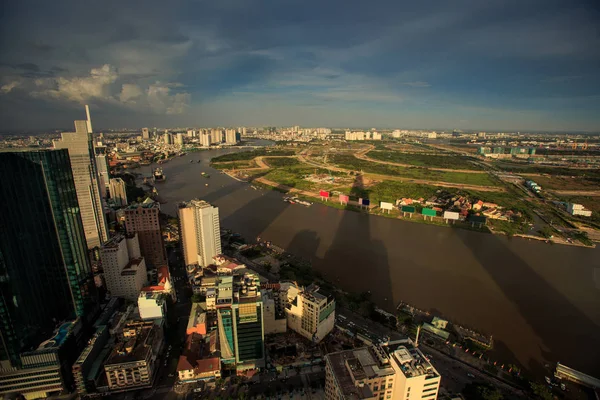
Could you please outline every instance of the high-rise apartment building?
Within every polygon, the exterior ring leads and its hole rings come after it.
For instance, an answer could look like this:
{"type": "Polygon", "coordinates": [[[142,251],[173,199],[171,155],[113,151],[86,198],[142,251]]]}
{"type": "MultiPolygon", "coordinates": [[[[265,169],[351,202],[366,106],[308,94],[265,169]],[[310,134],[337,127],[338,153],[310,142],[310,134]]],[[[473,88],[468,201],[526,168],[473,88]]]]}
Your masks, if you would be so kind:
{"type": "Polygon", "coordinates": [[[129,234],[137,233],[139,241],[141,253],[146,260],[146,264],[149,270],[155,270],[160,267],[167,265],[167,257],[160,225],[160,204],[148,198],[142,203],[131,204],[125,211],[125,218],[126,232],[129,234]]]}
{"type": "Polygon", "coordinates": [[[183,146],[184,142],[183,135],[183,133],[177,133],[175,137],[175,144],[181,146],[183,146]]]}
{"type": "Polygon", "coordinates": [[[102,204],[98,181],[99,180],[93,143],[92,127],[88,106],[86,106],[87,121],[75,121],[75,132],[61,133],[61,140],[53,142],[55,149],[67,149],[69,154],[73,177],[75,182],[76,191],[88,249],[98,247],[108,239],[108,232],[102,204]]]}
{"type": "Polygon", "coordinates": [[[335,322],[335,301],[333,297],[319,292],[320,288],[314,284],[302,289],[303,288],[290,287],[287,294],[288,300],[288,305],[286,308],[286,315],[288,327],[310,340],[318,343],[328,334],[333,330],[335,322]]]}
{"type": "Polygon", "coordinates": [[[237,142],[237,133],[235,129],[227,129],[226,132],[225,139],[225,143],[228,144],[236,144],[237,142]]]}
{"type": "Polygon", "coordinates": [[[150,135],[149,130],[148,128],[142,128],[142,140],[148,141],[150,139],[150,135]]]}
{"type": "Polygon", "coordinates": [[[96,290],[93,279],[70,160],[68,150],[40,150],[40,151],[0,153],[0,170],[3,176],[0,188],[3,209],[0,218],[0,379],[7,370],[25,368],[33,365],[22,357],[21,350],[35,348],[44,340],[48,339],[57,326],[57,321],[67,321],[81,317],[84,321],[97,307],[96,290]]]}
{"type": "Polygon", "coordinates": [[[201,146],[205,147],[209,147],[211,143],[211,136],[210,134],[206,132],[202,132],[200,135],[200,142],[201,146]]]}
{"type": "Polygon", "coordinates": [[[171,145],[174,143],[173,134],[169,133],[171,132],[166,131],[163,137],[164,143],[164,144],[171,145]]]}
{"type": "Polygon", "coordinates": [[[124,181],[120,178],[112,178],[109,183],[109,187],[110,197],[117,205],[121,206],[125,206],[128,204],[126,192],[126,185],[124,181]]]}
{"type": "Polygon", "coordinates": [[[221,129],[212,129],[211,134],[211,144],[219,144],[223,142],[223,133],[221,129]]]}
{"type": "Polygon", "coordinates": [[[258,276],[248,273],[241,277],[223,276],[218,286],[218,294],[216,300],[216,309],[221,358],[224,364],[235,365],[238,372],[264,367],[265,362],[264,349],[264,333],[263,306],[258,276]]]}
{"type": "Polygon", "coordinates": [[[95,157],[98,175],[98,187],[102,198],[106,198],[107,193],[106,192],[108,188],[109,184],[110,177],[108,165],[108,161],[106,153],[106,147],[95,147],[95,157]]]}
{"type": "Polygon", "coordinates": [[[137,301],[139,293],[147,280],[147,274],[145,261],[140,252],[138,238],[136,234],[126,236],[119,234],[112,238],[102,246],[100,254],[106,285],[112,296],[122,297],[132,301],[137,301]]]}
{"type": "Polygon", "coordinates": [[[180,232],[180,240],[183,254],[186,265],[196,264],[205,267],[213,263],[213,257],[222,253],[220,233],[220,225],[218,208],[210,205],[207,201],[196,199],[186,203],[182,203],[179,208],[180,232]]]}
{"type": "Polygon", "coordinates": [[[416,348],[410,339],[404,339],[384,344],[332,353],[325,356],[326,368],[325,398],[329,400],[340,400],[349,398],[358,399],[403,400],[417,399],[432,400],[437,399],[441,377],[420,350],[416,348]]]}

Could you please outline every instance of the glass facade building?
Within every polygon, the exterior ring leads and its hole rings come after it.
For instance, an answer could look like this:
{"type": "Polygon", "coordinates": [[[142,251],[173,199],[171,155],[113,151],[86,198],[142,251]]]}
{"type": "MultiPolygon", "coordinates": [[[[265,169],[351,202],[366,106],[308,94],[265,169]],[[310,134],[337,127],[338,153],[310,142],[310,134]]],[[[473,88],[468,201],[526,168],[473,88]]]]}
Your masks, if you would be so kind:
{"type": "Polygon", "coordinates": [[[0,170],[2,174],[0,182],[0,196],[3,206],[0,216],[0,370],[8,365],[20,368],[21,359],[20,354],[33,348],[50,335],[61,321],[73,320],[90,314],[96,307],[96,294],[68,151],[64,149],[21,152],[0,152],[0,170]]]}

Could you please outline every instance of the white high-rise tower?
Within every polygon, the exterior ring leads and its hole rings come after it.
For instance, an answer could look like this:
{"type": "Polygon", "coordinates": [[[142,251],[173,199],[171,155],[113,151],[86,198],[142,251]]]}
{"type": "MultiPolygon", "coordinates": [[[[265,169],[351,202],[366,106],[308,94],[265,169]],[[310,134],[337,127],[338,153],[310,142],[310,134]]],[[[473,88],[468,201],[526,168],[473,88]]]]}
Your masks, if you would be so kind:
{"type": "Polygon", "coordinates": [[[213,257],[222,253],[220,234],[220,225],[218,208],[212,206],[206,201],[196,199],[182,204],[179,209],[180,227],[180,239],[186,265],[195,264],[205,267],[213,263],[213,257]]]}

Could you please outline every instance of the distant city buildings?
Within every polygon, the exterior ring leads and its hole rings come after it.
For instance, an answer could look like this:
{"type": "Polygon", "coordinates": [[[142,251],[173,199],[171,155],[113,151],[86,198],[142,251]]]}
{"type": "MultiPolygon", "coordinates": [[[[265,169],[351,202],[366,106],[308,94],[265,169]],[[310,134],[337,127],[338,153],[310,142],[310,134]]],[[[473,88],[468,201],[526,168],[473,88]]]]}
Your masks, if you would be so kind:
{"type": "Polygon", "coordinates": [[[200,145],[203,147],[209,147],[211,144],[211,136],[210,134],[206,132],[202,132],[201,134],[200,132],[200,145]]]}
{"type": "Polygon", "coordinates": [[[131,204],[125,211],[125,227],[128,234],[137,234],[139,239],[141,254],[145,259],[149,270],[153,271],[162,266],[167,265],[167,256],[161,231],[160,220],[160,204],[150,199],[146,199],[144,202],[131,204]]]}
{"type": "Polygon", "coordinates": [[[58,393],[69,388],[72,381],[70,367],[77,351],[73,343],[82,323],[86,322],[97,310],[96,288],[94,284],[68,151],[64,149],[21,152],[0,152],[0,169],[2,176],[0,195],[4,209],[0,217],[0,397],[14,391],[30,396],[44,396],[58,393]]]}
{"type": "Polygon", "coordinates": [[[591,217],[592,213],[592,211],[585,208],[583,205],[574,203],[568,203],[567,206],[567,210],[571,215],[576,216],[580,216],[591,217]]]}
{"type": "Polygon", "coordinates": [[[150,135],[149,130],[148,128],[142,128],[142,140],[147,141],[151,140],[150,139],[150,135]]]}
{"type": "Polygon", "coordinates": [[[175,137],[175,145],[183,146],[184,144],[184,137],[183,133],[177,133],[175,137]]]}
{"type": "Polygon", "coordinates": [[[122,297],[131,301],[137,301],[138,296],[147,279],[146,263],[143,257],[141,256],[137,234],[130,235],[126,236],[121,234],[117,234],[102,246],[100,256],[102,263],[106,285],[112,296],[122,297]]]}
{"type": "Polygon", "coordinates": [[[117,206],[125,206],[128,204],[126,190],[126,185],[124,181],[120,178],[112,178],[109,182],[109,189],[110,197],[117,206]]]}
{"type": "Polygon", "coordinates": [[[218,208],[213,206],[202,200],[195,199],[186,203],[181,204],[178,211],[180,226],[180,238],[182,251],[184,256],[185,265],[196,264],[205,267],[212,263],[214,257],[222,253],[221,244],[219,215],[218,208]]]}
{"type": "Polygon", "coordinates": [[[71,166],[76,188],[78,201],[84,228],[88,248],[92,249],[101,245],[108,239],[108,233],[100,195],[98,173],[93,143],[92,127],[88,108],[86,105],[87,120],[75,121],[75,132],[65,132],[61,134],[61,139],[54,142],[54,149],[67,149],[69,153],[71,166]]]}

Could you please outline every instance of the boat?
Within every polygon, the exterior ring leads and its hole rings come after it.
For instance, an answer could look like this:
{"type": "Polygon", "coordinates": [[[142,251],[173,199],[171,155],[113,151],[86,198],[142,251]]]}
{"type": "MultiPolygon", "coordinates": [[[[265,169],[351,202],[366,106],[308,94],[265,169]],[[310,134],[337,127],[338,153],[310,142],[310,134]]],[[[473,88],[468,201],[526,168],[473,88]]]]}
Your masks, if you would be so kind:
{"type": "Polygon", "coordinates": [[[190,163],[193,163],[193,160],[190,160],[190,163]]]}
{"type": "Polygon", "coordinates": [[[200,163],[201,162],[200,158],[198,161],[197,159],[197,163],[200,163]]]}
{"type": "Polygon", "coordinates": [[[207,187],[210,185],[206,184],[204,185],[207,187]]]}
{"type": "Polygon", "coordinates": [[[154,183],[163,182],[166,180],[166,176],[163,172],[162,168],[156,168],[154,171],[153,176],[154,174],[154,183]]]}

